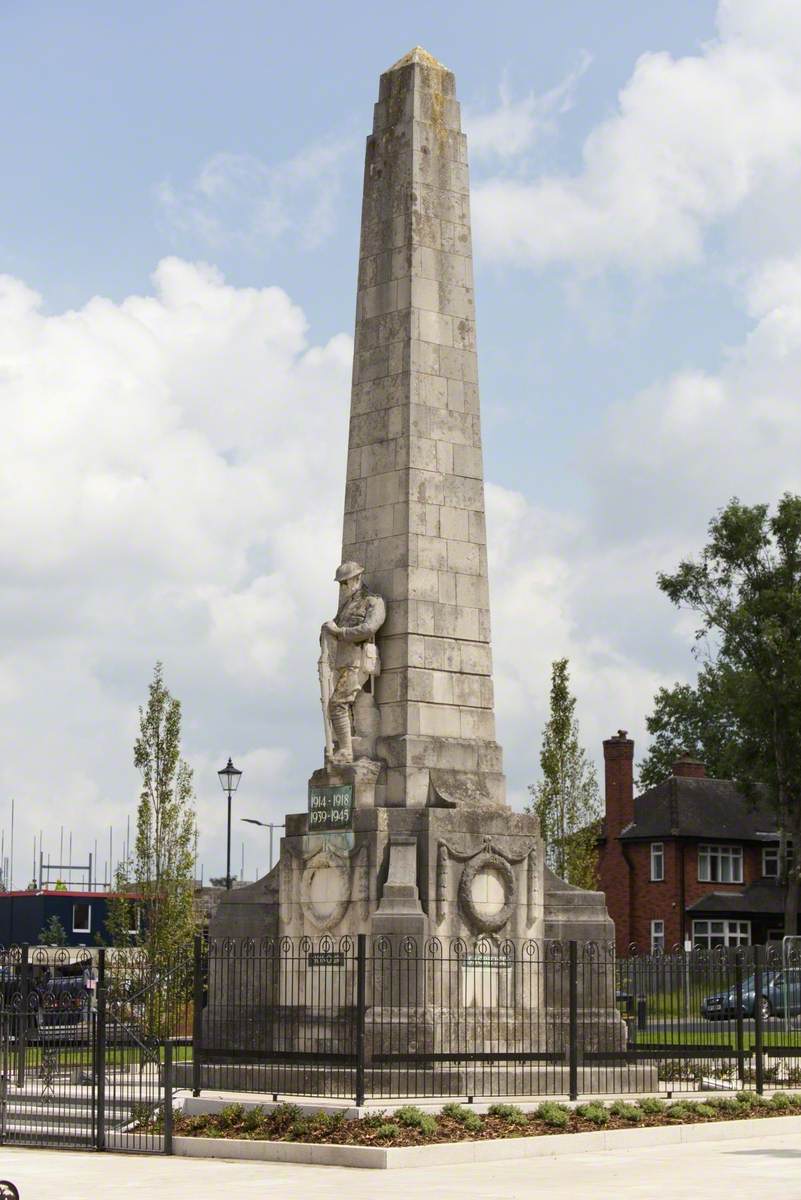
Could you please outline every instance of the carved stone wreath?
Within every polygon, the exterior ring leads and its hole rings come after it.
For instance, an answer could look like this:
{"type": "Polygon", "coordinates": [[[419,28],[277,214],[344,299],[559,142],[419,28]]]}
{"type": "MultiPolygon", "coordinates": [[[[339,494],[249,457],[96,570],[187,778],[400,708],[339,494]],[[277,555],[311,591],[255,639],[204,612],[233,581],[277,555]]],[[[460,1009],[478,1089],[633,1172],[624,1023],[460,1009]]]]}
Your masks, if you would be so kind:
{"type": "Polygon", "coordinates": [[[301,902],[306,916],[318,930],[327,930],[333,928],[341,921],[351,901],[351,870],[348,860],[323,852],[315,855],[307,861],[301,875],[300,888],[301,902]],[[334,903],[330,912],[323,912],[318,909],[312,897],[311,890],[315,873],[321,869],[332,870],[337,881],[340,896],[334,903]]]}
{"type": "Polygon", "coordinates": [[[515,879],[513,870],[509,863],[499,855],[491,852],[485,852],[478,855],[467,863],[462,872],[458,893],[460,906],[471,923],[481,930],[491,932],[499,930],[505,926],[510,916],[515,894],[515,879]],[[487,914],[479,911],[472,894],[473,883],[480,872],[491,870],[500,876],[505,898],[503,906],[497,913],[487,914]]]}

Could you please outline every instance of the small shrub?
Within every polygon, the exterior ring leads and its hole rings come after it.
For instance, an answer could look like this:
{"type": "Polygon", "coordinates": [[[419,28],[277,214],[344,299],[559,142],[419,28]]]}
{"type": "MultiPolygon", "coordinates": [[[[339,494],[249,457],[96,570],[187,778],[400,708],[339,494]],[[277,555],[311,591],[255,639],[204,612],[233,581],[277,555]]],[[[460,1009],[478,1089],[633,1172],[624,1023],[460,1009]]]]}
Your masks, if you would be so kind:
{"type": "Polygon", "coordinates": [[[740,1111],[740,1105],[736,1098],[731,1096],[721,1096],[712,1098],[705,1102],[710,1107],[720,1112],[727,1113],[734,1113],[740,1111]]]}
{"type": "Polygon", "coordinates": [[[394,1114],[395,1120],[406,1127],[415,1128],[428,1137],[437,1132],[437,1123],[434,1117],[424,1112],[418,1106],[406,1105],[396,1110],[394,1114]]]}
{"type": "Polygon", "coordinates": [[[550,1101],[545,1101],[540,1104],[534,1113],[535,1117],[550,1127],[559,1128],[565,1128],[569,1122],[569,1110],[564,1106],[558,1103],[550,1101]]]}
{"type": "Polygon", "coordinates": [[[343,1112],[337,1112],[333,1113],[318,1113],[314,1119],[318,1127],[323,1130],[330,1131],[337,1129],[343,1124],[345,1117],[343,1112]]]}
{"type": "Polygon", "coordinates": [[[745,1090],[737,1093],[736,1100],[741,1107],[746,1110],[756,1106],[758,1102],[758,1098],[756,1093],[745,1090]]]}
{"type": "Polygon", "coordinates": [[[298,1117],[289,1127],[285,1135],[285,1139],[290,1141],[301,1140],[312,1131],[314,1124],[313,1119],[306,1117],[298,1117]]]}
{"type": "Polygon", "coordinates": [[[240,1125],[245,1115],[245,1109],[243,1105],[239,1103],[235,1103],[226,1106],[219,1111],[218,1118],[220,1125],[224,1127],[230,1127],[240,1125]]]}
{"type": "Polygon", "coordinates": [[[578,1116],[598,1126],[603,1126],[609,1123],[609,1112],[603,1104],[599,1103],[588,1103],[576,1107],[575,1111],[578,1116]]]}
{"type": "Polygon", "coordinates": [[[682,1121],[692,1114],[693,1109],[691,1105],[683,1101],[679,1101],[668,1106],[667,1113],[668,1118],[672,1120],[682,1121]]]}
{"type": "Polygon", "coordinates": [[[772,1097],[770,1101],[771,1107],[772,1107],[780,1111],[784,1111],[788,1110],[794,1106],[789,1096],[781,1092],[777,1092],[772,1097]]]}
{"type": "Polygon", "coordinates": [[[610,1107],[610,1114],[620,1119],[635,1123],[641,1121],[644,1114],[640,1107],[621,1100],[617,1100],[610,1107]]]}
{"type": "MultiPolygon", "coordinates": [[[[490,1106],[488,1110],[488,1114],[505,1120],[512,1124],[521,1125],[528,1123],[526,1115],[519,1106],[507,1103],[495,1103],[490,1106]]],[[[539,1116],[539,1108],[535,1114],[539,1116]]]]}
{"type": "Polygon", "coordinates": [[[386,1110],[378,1110],[362,1119],[362,1125],[367,1128],[377,1128],[383,1124],[387,1124],[386,1110]]]}
{"type": "Polygon", "coordinates": [[[644,1114],[649,1116],[663,1114],[665,1111],[666,1106],[664,1101],[651,1097],[645,1097],[637,1101],[638,1106],[644,1114]]]}
{"type": "Polygon", "coordinates": [[[243,1130],[247,1132],[254,1132],[267,1120],[267,1115],[264,1109],[260,1104],[254,1107],[245,1111],[241,1122],[243,1130]]]}
{"type": "Polygon", "coordinates": [[[395,1138],[400,1135],[400,1126],[393,1122],[388,1122],[382,1121],[377,1126],[375,1131],[377,1137],[386,1140],[395,1138]]]}
{"type": "Polygon", "coordinates": [[[271,1121],[277,1130],[287,1129],[295,1123],[301,1116],[301,1110],[297,1105],[289,1103],[282,1103],[274,1108],[271,1113],[271,1121]]]}
{"type": "Polygon", "coordinates": [[[469,1131],[474,1132],[481,1130],[482,1124],[480,1117],[472,1110],[462,1105],[455,1103],[450,1103],[443,1106],[442,1115],[456,1121],[469,1131]]]}
{"type": "Polygon", "coordinates": [[[696,1108],[696,1114],[699,1116],[707,1119],[716,1117],[718,1113],[715,1109],[705,1102],[699,1102],[696,1108]]]}

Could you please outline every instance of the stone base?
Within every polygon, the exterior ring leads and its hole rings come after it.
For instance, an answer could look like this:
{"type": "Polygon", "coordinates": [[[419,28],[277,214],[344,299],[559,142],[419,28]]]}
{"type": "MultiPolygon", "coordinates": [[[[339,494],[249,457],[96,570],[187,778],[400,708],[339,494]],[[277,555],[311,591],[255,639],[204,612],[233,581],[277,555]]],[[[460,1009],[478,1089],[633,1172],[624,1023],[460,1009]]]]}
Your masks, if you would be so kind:
{"type": "Polygon", "coordinates": [[[488,740],[411,734],[378,738],[376,754],[387,763],[385,802],[387,806],[416,808],[433,807],[487,808],[506,807],[505,780],[502,770],[502,751],[497,742],[488,740]]]}

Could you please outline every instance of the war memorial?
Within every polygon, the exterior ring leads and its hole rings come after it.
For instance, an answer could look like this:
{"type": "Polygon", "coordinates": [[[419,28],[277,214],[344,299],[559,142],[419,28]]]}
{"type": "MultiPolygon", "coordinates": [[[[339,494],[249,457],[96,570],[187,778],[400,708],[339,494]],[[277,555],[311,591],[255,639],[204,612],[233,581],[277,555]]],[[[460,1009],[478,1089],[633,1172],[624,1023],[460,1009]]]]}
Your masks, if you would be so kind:
{"type": "MultiPolygon", "coordinates": [[[[213,920],[204,1041],[212,1048],[234,1043],[253,1062],[296,1061],[302,1077],[297,1090],[313,1094],[320,1069],[313,1056],[347,1057],[356,1035],[368,1083],[383,1061],[403,1067],[412,1093],[436,1062],[438,1089],[480,1094],[503,1070],[509,1091],[520,1092],[513,1077],[525,1068],[525,1090],[536,1090],[537,1073],[556,1072],[570,1034],[600,1052],[625,1047],[625,1028],[614,1005],[613,974],[606,959],[615,935],[600,893],[580,891],[546,869],[537,818],[509,808],[495,722],[467,153],[452,73],[418,46],[382,75],[365,160],[350,419],[340,566],[332,564],[332,617],[320,628],[320,684],[325,752],[311,751],[307,809],[288,815],[278,866],[258,883],[229,892],[213,920]],[[355,1004],[364,1017],[354,1036],[350,1014],[355,1004]],[[582,962],[567,970],[571,943],[582,962]]],[[[267,1064],[258,1078],[265,1090],[280,1090],[267,1064]]]]}

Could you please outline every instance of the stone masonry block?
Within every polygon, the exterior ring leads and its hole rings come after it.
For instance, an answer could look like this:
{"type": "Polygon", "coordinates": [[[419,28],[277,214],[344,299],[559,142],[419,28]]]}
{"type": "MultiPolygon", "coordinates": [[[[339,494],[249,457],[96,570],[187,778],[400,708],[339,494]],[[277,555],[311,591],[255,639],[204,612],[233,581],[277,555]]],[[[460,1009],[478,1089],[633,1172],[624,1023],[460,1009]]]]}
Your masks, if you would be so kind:
{"type": "Polygon", "coordinates": [[[454,323],[452,317],[436,312],[421,310],[417,313],[418,321],[418,335],[422,340],[448,346],[454,346],[454,323]]]}
{"type": "Polygon", "coordinates": [[[480,570],[480,564],[479,547],[473,543],[449,540],[447,544],[448,558],[448,570],[463,575],[477,575],[480,570]]]}
{"type": "Polygon", "coordinates": [[[456,584],[456,577],[448,571],[439,571],[439,592],[438,599],[441,604],[451,604],[455,605],[457,603],[456,584]]]}
{"type": "Polygon", "coordinates": [[[435,570],[419,567],[411,567],[406,571],[400,570],[396,571],[394,583],[394,594],[399,595],[407,595],[410,599],[428,601],[436,601],[438,597],[438,574],[435,570]]]}
{"type": "Polygon", "coordinates": [[[444,499],[443,503],[447,506],[482,511],[484,507],[483,496],[483,485],[481,480],[458,476],[446,477],[442,482],[444,499]]]}
{"type": "Polygon", "coordinates": [[[442,441],[435,442],[436,447],[437,469],[442,475],[454,473],[454,448],[451,443],[442,441]]]}
{"type": "Polygon", "coordinates": [[[419,566],[439,571],[447,569],[447,544],[444,539],[440,538],[422,536],[417,535],[417,562],[419,566]]]}
{"type": "Polygon", "coordinates": [[[366,490],[366,503],[368,507],[376,507],[396,503],[402,499],[403,473],[398,471],[394,471],[371,477],[365,480],[366,490]]]}
{"type": "Polygon", "coordinates": [[[453,637],[475,641],[481,640],[479,636],[479,610],[452,605],[438,603],[433,606],[433,627],[432,631],[436,636],[447,637],[453,637]]]}
{"type": "Polygon", "coordinates": [[[414,403],[436,408],[448,408],[448,381],[436,375],[423,374],[418,372],[412,378],[410,392],[410,399],[414,403]]]}
{"type": "Polygon", "coordinates": [[[471,383],[475,383],[477,379],[477,367],[476,356],[473,351],[446,347],[441,347],[439,355],[439,367],[438,372],[447,377],[471,383]]]}
{"type": "MultiPolygon", "coordinates": [[[[458,668],[463,673],[469,673],[490,676],[492,671],[491,652],[489,645],[479,642],[474,643],[462,641],[459,645],[459,664],[458,668]]],[[[428,639],[424,639],[424,644],[425,665],[429,665],[428,661],[428,639]]]]}
{"type": "Polygon", "coordinates": [[[469,540],[482,545],[486,543],[486,523],[484,513],[479,511],[472,511],[468,513],[469,523],[469,540]]]}
{"type": "Polygon", "coordinates": [[[460,643],[452,638],[425,637],[423,641],[424,655],[424,665],[431,669],[446,671],[460,671],[461,657],[459,650],[460,643]]]}
{"type": "Polygon", "coordinates": [[[461,733],[461,710],[456,706],[440,704],[428,704],[422,703],[418,706],[419,714],[419,733],[443,737],[459,737],[461,733]]]}
{"type": "Polygon", "coordinates": [[[435,440],[449,442],[454,445],[472,446],[474,438],[474,430],[473,419],[469,414],[442,409],[429,410],[429,433],[435,440]]]}
{"type": "Polygon", "coordinates": [[[440,528],[442,537],[454,541],[469,541],[469,518],[471,514],[466,509],[459,509],[442,506],[440,510],[440,528]]]}
{"type": "Polygon", "coordinates": [[[453,577],[455,581],[456,603],[463,606],[485,609],[489,609],[489,593],[486,575],[482,574],[467,575],[463,574],[457,574],[453,577]]]}
{"type": "Polygon", "coordinates": [[[394,505],[388,505],[376,508],[363,510],[357,513],[355,519],[355,536],[353,540],[364,541],[382,539],[390,537],[394,534],[394,505]]]}
{"type": "Polygon", "coordinates": [[[494,713],[490,710],[463,707],[458,710],[460,715],[460,736],[468,738],[475,738],[495,741],[495,728],[494,713]]]}

